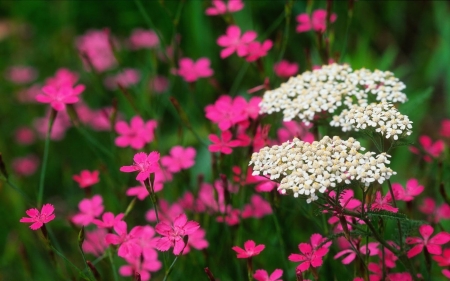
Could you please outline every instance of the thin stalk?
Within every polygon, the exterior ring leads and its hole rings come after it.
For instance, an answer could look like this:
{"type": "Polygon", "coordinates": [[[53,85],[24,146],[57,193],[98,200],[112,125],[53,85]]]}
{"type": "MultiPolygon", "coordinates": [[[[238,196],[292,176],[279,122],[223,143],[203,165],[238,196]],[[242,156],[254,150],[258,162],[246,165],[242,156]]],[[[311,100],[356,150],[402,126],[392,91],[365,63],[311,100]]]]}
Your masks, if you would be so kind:
{"type": "Polygon", "coordinates": [[[253,272],[252,257],[248,257],[250,258],[247,258],[247,269],[248,281],[253,281],[253,272]]]}
{"type": "Polygon", "coordinates": [[[112,253],[112,248],[111,245],[107,251],[108,251],[108,256],[111,266],[113,273],[113,275],[114,281],[118,281],[118,276],[115,264],[113,260],[112,253]]]}

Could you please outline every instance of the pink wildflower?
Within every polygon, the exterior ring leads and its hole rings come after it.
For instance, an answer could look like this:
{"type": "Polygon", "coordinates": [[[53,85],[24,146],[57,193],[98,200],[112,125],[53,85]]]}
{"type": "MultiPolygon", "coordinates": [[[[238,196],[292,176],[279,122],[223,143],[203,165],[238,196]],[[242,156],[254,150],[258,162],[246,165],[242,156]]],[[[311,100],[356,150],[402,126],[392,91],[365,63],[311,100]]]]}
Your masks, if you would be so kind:
{"type": "Polygon", "coordinates": [[[142,152],[136,153],[133,159],[134,160],[134,164],[130,166],[122,166],[119,171],[126,172],[132,172],[139,171],[138,176],[137,174],[136,180],[140,181],[144,181],[149,177],[151,173],[155,173],[159,169],[158,162],[160,156],[158,152],[154,151],[148,154],[142,152]]]}
{"type": "Polygon", "coordinates": [[[251,203],[245,205],[241,215],[243,219],[244,218],[248,218],[252,217],[257,218],[261,218],[267,215],[272,214],[272,210],[269,202],[268,202],[261,197],[261,196],[254,194],[251,198],[251,203]]]}
{"type": "Polygon", "coordinates": [[[441,245],[445,244],[450,241],[450,234],[446,232],[440,232],[430,239],[431,236],[434,230],[430,225],[423,225],[419,227],[419,231],[422,237],[423,238],[417,237],[409,237],[406,239],[406,243],[412,245],[417,244],[409,250],[407,254],[408,258],[414,257],[415,256],[422,252],[425,246],[427,250],[430,254],[437,255],[441,255],[442,251],[441,245]]]}
{"type": "Polygon", "coordinates": [[[266,40],[262,43],[258,42],[250,42],[247,47],[247,52],[246,61],[251,62],[255,61],[262,57],[266,56],[268,51],[272,48],[273,44],[274,43],[270,40],[266,40]]]}
{"type": "Polygon", "coordinates": [[[279,129],[278,128],[277,135],[279,143],[282,143],[291,140],[295,137],[296,137],[303,141],[311,143],[314,141],[314,135],[308,130],[313,126],[311,125],[306,125],[306,124],[302,122],[290,121],[286,121],[288,122],[283,122],[283,127],[279,129]]]}
{"type": "Polygon", "coordinates": [[[206,233],[204,229],[199,228],[194,232],[189,235],[189,236],[188,242],[182,254],[184,255],[185,254],[189,253],[191,248],[198,249],[196,250],[201,250],[207,248],[209,245],[208,241],[205,239],[206,233]]]}
{"type": "Polygon", "coordinates": [[[115,128],[116,132],[120,135],[115,139],[115,144],[120,147],[125,147],[129,146],[135,149],[142,149],[146,144],[151,142],[154,138],[154,131],[157,126],[157,122],[154,120],[150,120],[146,122],[139,116],[134,116],[131,120],[129,125],[124,121],[120,121],[116,123],[115,128]]]}
{"type": "Polygon", "coordinates": [[[20,219],[20,222],[27,223],[33,223],[29,226],[32,230],[36,230],[40,228],[46,223],[52,221],[55,217],[54,213],[53,215],[54,210],[54,206],[51,204],[44,204],[41,209],[41,213],[36,208],[32,208],[27,210],[26,213],[29,217],[24,217],[20,219]]]}
{"type": "Polygon", "coordinates": [[[73,87],[78,80],[78,74],[69,70],[65,68],[61,68],[59,69],[58,69],[53,77],[50,77],[46,79],[45,84],[48,85],[55,86],[53,87],[59,88],[63,86],[68,86],[73,87]]]}
{"type": "Polygon", "coordinates": [[[297,63],[290,63],[290,62],[286,60],[282,60],[274,65],[274,70],[276,75],[282,78],[288,78],[295,75],[298,71],[299,68],[297,63]]]}
{"type": "Polygon", "coordinates": [[[411,201],[413,200],[415,196],[417,196],[423,192],[424,188],[424,186],[418,184],[418,180],[413,178],[407,181],[406,185],[406,189],[403,189],[402,185],[398,183],[393,183],[392,186],[394,192],[394,196],[396,200],[401,200],[406,202],[411,201]]]}
{"type": "Polygon", "coordinates": [[[389,281],[413,281],[413,279],[409,272],[404,272],[402,273],[392,273],[388,274],[387,279],[389,281]]]}
{"type": "MultiPolygon", "coordinates": [[[[326,28],[327,15],[326,11],[322,9],[318,9],[313,12],[311,17],[309,14],[305,13],[301,14],[296,17],[297,22],[299,23],[296,30],[299,33],[308,31],[312,29],[313,29],[318,32],[324,32],[326,28]]],[[[333,13],[330,18],[330,23],[331,23],[335,21],[337,17],[335,13],[333,13]]]]}
{"type": "Polygon", "coordinates": [[[35,134],[32,129],[31,129],[27,127],[20,127],[16,129],[15,134],[14,132],[16,142],[20,144],[27,145],[34,143],[35,139],[35,134]]]}
{"type": "Polygon", "coordinates": [[[200,226],[197,222],[193,221],[187,221],[187,217],[186,214],[182,213],[175,219],[172,225],[170,225],[163,221],[157,224],[155,228],[156,232],[163,236],[157,242],[156,248],[161,251],[166,251],[173,246],[173,254],[178,255],[182,252],[185,247],[184,236],[189,235],[193,233],[198,230],[200,226]]]}
{"type": "Polygon", "coordinates": [[[140,257],[142,250],[138,243],[138,238],[141,234],[143,230],[143,226],[137,226],[132,229],[129,234],[127,231],[127,224],[123,221],[118,221],[114,226],[114,231],[118,234],[106,234],[105,240],[107,244],[120,245],[118,249],[118,256],[125,258],[128,257],[140,257]]]}
{"type": "Polygon", "coordinates": [[[75,175],[73,176],[73,180],[77,182],[79,184],[80,188],[85,188],[89,186],[91,186],[99,182],[99,171],[97,170],[91,172],[88,170],[82,170],[80,174],[81,175],[75,175]]]}
{"type": "Polygon", "coordinates": [[[119,272],[121,276],[132,276],[134,280],[137,272],[138,273],[141,281],[147,281],[151,279],[151,275],[150,272],[154,272],[159,271],[162,267],[162,263],[158,259],[157,253],[155,253],[150,256],[146,257],[143,260],[139,257],[130,256],[125,259],[129,263],[126,265],[124,265],[119,268],[119,272]]]}
{"type": "Polygon", "coordinates": [[[221,140],[217,135],[211,134],[209,136],[209,140],[213,143],[208,147],[210,152],[220,152],[224,154],[231,154],[232,152],[232,148],[235,147],[239,146],[240,142],[241,141],[235,140],[230,140],[232,139],[232,135],[230,131],[223,131],[221,135],[221,140]]]}
{"type": "Polygon", "coordinates": [[[212,7],[208,7],[205,12],[207,16],[208,15],[211,16],[222,15],[226,13],[231,13],[239,11],[243,9],[244,5],[244,3],[240,0],[228,0],[228,4],[225,4],[225,2],[221,0],[212,0],[212,7]]]}
{"type": "Polygon", "coordinates": [[[248,31],[244,33],[241,38],[241,31],[239,27],[235,25],[227,27],[226,35],[220,36],[217,40],[217,45],[226,48],[222,50],[220,55],[222,59],[227,57],[236,52],[238,56],[243,57],[248,55],[248,49],[247,45],[254,40],[257,36],[256,32],[252,31],[248,31]]]}
{"type": "Polygon", "coordinates": [[[450,270],[446,269],[443,269],[442,272],[442,274],[446,277],[450,279],[450,270]]]}
{"type": "Polygon", "coordinates": [[[138,49],[142,49],[146,48],[149,49],[157,47],[159,44],[159,40],[158,36],[155,31],[151,30],[146,30],[138,28],[137,28],[132,31],[132,33],[129,39],[132,49],[136,50],[138,49]]]}
{"type": "Polygon", "coordinates": [[[275,269],[273,273],[269,276],[266,270],[258,269],[260,270],[256,270],[254,275],[252,277],[258,281],[282,281],[282,279],[280,279],[283,273],[283,270],[279,269],[275,269]]]}
{"type": "Polygon", "coordinates": [[[47,85],[42,88],[42,92],[36,96],[36,101],[43,103],[49,103],[54,110],[60,111],[65,109],[67,104],[73,104],[79,101],[78,95],[80,95],[85,89],[85,85],[78,85],[74,87],[70,86],[62,86],[58,88],[52,85],[47,85]]]}
{"type": "Polygon", "coordinates": [[[90,253],[96,256],[100,256],[104,253],[108,246],[105,241],[105,238],[107,234],[107,230],[99,228],[92,231],[86,231],[85,234],[85,239],[82,246],[84,252],[86,253],[90,253]]]}
{"type": "MultiPolygon", "coordinates": [[[[225,95],[221,95],[213,105],[208,105],[205,107],[206,117],[214,123],[218,124],[220,130],[223,131],[227,130],[236,124],[247,119],[246,113],[247,107],[247,103],[245,99],[241,97],[237,97],[233,100],[232,96],[225,95]]],[[[254,107],[254,102],[251,102],[253,107],[254,107]]],[[[251,116],[254,117],[253,113],[251,116]]]]}
{"type": "Polygon", "coordinates": [[[450,138],[450,119],[444,119],[446,120],[442,120],[441,125],[440,134],[441,136],[446,138],[450,138]]]}
{"type": "Polygon", "coordinates": [[[250,258],[258,255],[265,249],[265,245],[263,244],[256,245],[254,241],[253,240],[249,240],[244,243],[244,249],[241,248],[237,246],[232,247],[232,248],[237,254],[237,258],[250,258]]]}
{"type": "Polygon", "coordinates": [[[296,269],[298,271],[303,272],[309,269],[311,266],[315,268],[321,266],[323,262],[323,258],[328,252],[330,245],[331,247],[331,242],[327,242],[319,248],[320,245],[324,242],[326,238],[322,238],[321,234],[313,234],[311,237],[311,243],[300,243],[298,246],[301,254],[293,254],[289,255],[288,259],[293,262],[300,262],[296,269]]]}
{"type": "Polygon", "coordinates": [[[149,86],[152,92],[159,93],[157,94],[165,92],[168,88],[169,84],[169,82],[167,78],[163,76],[156,76],[152,78],[151,78],[149,82],[149,86]]]}
{"type": "Polygon", "coordinates": [[[396,213],[398,212],[398,208],[396,208],[391,205],[392,199],[392,197],[390,193],[388,192],[383,198],[380,191],[377,191],[375,197],[375,199],[371,206],[371,210],[384,210],[396,213]]]}
{"type": "Polygon", "coordinates": [[[37,72],[35,68],[26,66],[12,66],[7,70],[6,77],[9,80],[17,84],[26,84],[31,82],[37,78],[37,72]]]}
{"type": "Polygon", "coordinates": [[[83,35],[77,38],[76,43],[78,49],[81,54],[84,64],[88,69],[90,64],[99,72],[103,72],[114,67],[117,63],[111,48],[109,32],[108,30],[90,30],[83,35]],[[86,59],[90,61],[88,63],[86,59]]]}
{"type": "MultiPolygon", "coordinates": [[[[337,253],[334,257],[334,259],[337,259],[344,256],[344,255],[348,255],[342,260],[342,264],[346,265],[351,263],[356,257],[358,253],[353,249],[348,241],[346,241],[348,246],[348,248],[341,251],[337,253]]],[[[378,254],[378,248],[379,243],[375,242],[371,242],[366,245],[361,246],[357,249],[364,257],[368,252],[369,256],[373,256],[378,254]]]]}
{"type": "Polygon", "coordinates": [[[27,155],[29,156],[14,158],[12,161],[12,168],[17,175],[24,176],[28,176],[33,175],[36,171],[39,165],[39,160],[37,156],[33,155],[27,155]]]}
{"type": "Polygon", "coordinates": [[[138,70],[131,68],[124,68],[121,72],[113,76],[109,76],[105,78],[104,83],[107,88],[111,90],[118,89],[119,85],[125,88],[129,88],[130,86],[135,85],[139,82],[140,78],[140,73],[138,70]]]}
{"type": "MultiPolygon", "coordinates": [[[[50,139],[55,141],[63,139],[67,130],[71,125],[70,119],[68,115],[65,111],[60,111],[57,115],[55,119],[51,130],[50,139]]],[[[49,113],[46,117],[38,118],[34,119],[33,125],[37,132],[39,137],[43,139],[45,138],[48,130],[48,125],[49,113]]]]}
{"type": "Polygon", "coordinates": [[[439,266],[443,267],[448,266],[450,266],[450,249],[445,249],[442,251],[442,255],[437,255],[433,256],[433,259],[437,262],[439,266]]]}
{"type": "Polygon", "coordinates": [[[170,151],[170,156],[165,156],[161,158],[161,163],[169,172],[174,173],[178,172],[184,169],[187,169],[193,166],[195,163],[196,150],[191,147],[184,148],[180,146],[174,146],[170,151]]]}
{"type": "Polygon", "coordinates": [[[261,176],[253,176],[251,167],[249,167],[247,176],[246,181],[247,184],[256,184],[255,189],[258,192],[269,192],[273,190],[274,188],[278,187],[279,184],[265,177],[261,176]]]}
{"type": "MultiPolygon", "coordinates": [[[[424,150],[424,151],[428,154],[423,156],[424,160],[428,162],[431,162],[432,158],[436,158],[440,156],[444,149],[444,143],[441,139],[433,143],[430,137],[425,135],[419,137],[419,142],[424,150]]],[[[410,151],[416,154],[419,154],[419,150],[415,147],[410,146],[410,151]]]]}
{"type": "Polygon", "coordinates": [[[116,217],[113,213],[109,212],[105,212],[102,216],[102,220],[96,219],[92,220],[94,221],[92,222],[100,228],[112,228],[123,219],[124,215],[123,213],[119,213],[116,217]]]}
{"type": "Polygon", "coordinates": [[[103,200],[100,195],[95,195],[90,199],[86,198],[80,201],[78,207],[80,212],[72,217],[72,222],[78,225],[86,226],[92,223],[95,218],[99,216],[104,211],[103,200]]]}
{"type": "Polygon", "coordinates": [[[426,197],[423,201],[422,205],[419,206],[419,210],[423,213],[429,216],[428,219],[430,221],[436,223],[440,222],[443,219],[450,219],[450,206],[444,202],[441,206],[437,207],[436,208],[436,203],[433,198],[426,197]]]}
{"type": "MultiPolygon", "coordinates": [[[[184,212],[183,208],[180,204],[176,203],[168,204],[170,203],[163,199],[159,199],[161,200],[158,200],[159,206],[159,217],[161,221],[165,221],[167,223],[172,223],[178,216],[184,212]]],[[[156,214],[153,208],[150,208],[145,215],[146,220],[150,222],[155,222],[157,221],[156,214]]]]}
{"type": "Polygon", "coordinates": [[[195,62],[189,58],[184,58],[180,59],[179,64],[180,68],[177,72],[177,74],[183,77],[186,82],[194,82],[200,78],[204,78],[212,76],[214,72],[210,67],[210,60],[204,57],[199,59],[195,62]]]}

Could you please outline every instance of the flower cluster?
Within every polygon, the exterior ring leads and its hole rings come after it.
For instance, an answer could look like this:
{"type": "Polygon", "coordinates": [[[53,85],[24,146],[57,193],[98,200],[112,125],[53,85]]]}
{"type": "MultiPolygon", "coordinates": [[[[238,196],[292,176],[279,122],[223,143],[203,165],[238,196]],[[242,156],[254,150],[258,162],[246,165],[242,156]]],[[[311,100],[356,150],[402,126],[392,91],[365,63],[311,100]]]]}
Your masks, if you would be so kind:
{"type": "Polygon", "coordinates": [[[265,147],[257,153],[253,153],[250,163],[254,165],[253,170],[253,175],[269,176],[272,181],[282,177],[279,188],[283,194],[288,190],[292,190],[294,196],[303,195],[309,196],[308,203],[317,199],[316,191],[322,193],[342,182],[348,184],[355,180],[361,182],[367,187],[373,182],[377,181],[381,184],[396,172],[384,165],[391,162],[387,159],[391,156],[384,153],[376,155],[372,152],[360,153],[364,148],[354,139],[342,140],[336,136],[332,138],[325,136],[322,140],[311,143],[301,141],[296,138],[291,142],[286,142],[279,146],[265,147]]]}
{"type": "Polygon", "coordinates": [[[397,140],[403,137],[409,136],[411,133],[412,123],[406,115],[402,115],[392,104],[385,102],[378,103],[380,104],[373,103],[363,107],[355,104],[351,106],[349,110],[345,109],[338,115],[333,116],[333,121],[329,122],[331,126],[342,127],[342,131],[356,131],[368,129],[373,129],[382,135],[387,139],[392,139],[397,140]]]}
{"type": "Polygon", "coordinates": [[[373,72],[366,69],[354,70],[349,65],[340,65],[334,63],[312,71],[307,71],[295,77],[291,77],[286,83],[282,83],[280,87],[273,90],[266,91],[260,106],[261,107],[260,114],[267,113],[269,114],[282,111],[284,116],[284,121],[289,121],[297,117],[306,123],[311,122],[318,114],[326,112],[331,114],[340,109],[350,108],[355,102],[361,106],[367,106],[370,98],[377,101],[398,102],[404,103],[407,99],[405,94],[401,92],[405,87],[403,83],[393,76],[392,72],[376,70],[373,72]]]}

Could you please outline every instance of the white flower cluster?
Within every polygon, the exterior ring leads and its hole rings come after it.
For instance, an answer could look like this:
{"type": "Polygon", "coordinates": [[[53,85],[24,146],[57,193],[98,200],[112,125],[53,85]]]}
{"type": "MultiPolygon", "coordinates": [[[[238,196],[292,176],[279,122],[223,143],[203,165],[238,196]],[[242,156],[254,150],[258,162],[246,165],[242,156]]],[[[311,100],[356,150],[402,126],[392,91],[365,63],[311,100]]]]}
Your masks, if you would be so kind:
{"type": "Polygon", "coordinates": [[[357,105],[352,105],[349,110],[346,109],[342,111],[340,115],[333,116],[333,120],[330,122],[330,126],[341,127],[343,131],[357,131],[367,129],[373,129],[377,132],[381,133],[386,139],[392,139],[397,140],[402,137],[411,135],[412,123],[406,115],[402,115],[392,104],[385,102],[377,104],[373,103],[364,107],[357,105]]]}
{"type": "Polygon", "coordinates": [[[322,66],[322,68],[312,71],[307,71],[295,77],[291,77],[287,82],[282,84],[279,88],[265,92],[262,102],[260,104],[260,114],[264,113],[283,112],[284,117],[283,121],[290,121],[296,117],[308,124],[312,120],[316,114],[324,112],[332,113],[342,106],[348,108],[355,103],[365,107],[368,103],[369,98],[378,101],[398,102],[403,103],[407,100],[406,95],[401,92],[405,87],[404,83],[398,80],[391,72],[376,70],[373,72],[366,69],[362,69],[353,71],[351,67],[347,65],[332,64],[322,66]]]}
{"type": "Polygon", "coordinates": [[[324,193],[327,189],[332,188],[341,183],[349,184],[353,181],[358,181],[368,186],[375,181],[382,183],[396,173],[384,165],[391,162],[387,159],[391,156],[383,153],[377,155],[373,152],[359,153],[365,149],[355,139],[341,140],[337,135],[332,138],[325,136],[322,140],[311,143],[301,141],[296,138],[291,142],[286,142],[279,146],[265,147],[258,152],[253,154],[249,165],[253,164],[253,175],[261,175],[266,176],[273,180],[281,179],[279,189],[283,194],[288,190],[292,191],[295,198],[299,195],[308,195],[307,203],[318,199],[317,192],[324,193]]]}

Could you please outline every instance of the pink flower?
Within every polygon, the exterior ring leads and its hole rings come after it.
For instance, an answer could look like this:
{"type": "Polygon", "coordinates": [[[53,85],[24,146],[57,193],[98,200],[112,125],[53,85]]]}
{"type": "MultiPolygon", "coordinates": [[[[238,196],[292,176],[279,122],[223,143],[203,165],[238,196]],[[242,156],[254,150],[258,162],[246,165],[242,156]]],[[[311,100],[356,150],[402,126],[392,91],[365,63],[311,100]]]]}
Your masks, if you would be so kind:
{"type": "Polygon", "coordinates": [[[183,254],[186,254],[190,252],[191,247],[198,250],[206,249],[209,245],[208,241],[205,239],[206,233],[207,232],[203,229],[199,228],[194,232],[189,235],[188,243],[187,244],[184,251],[183,250],[183,254]]]}
{"type": "Polygon", "coordinates": [[[258,192],[269,192],[280,185],[276,182],[272,181],[269,179],[265,177],[261,176],[253,176],[251,167],[249,167],[247,176],[246,181],[247,184],[256,184],[255,189],[258,192]]]}
{"type": "Polygon", "coordinates": [[[396,208],[391,205],[392,199],[391,194],[388,192],[383,198],[380,191],[377,191],[375,197],[375,199],[371,206],[371,210],[384,210],[396,213],[398,212],[398,208],[396,208]]]}
{"type": "Polygon", "coordinates": [[[446,120],[442,120],[441,125],[440,134],[441,136],[446,138],[450,138],[450,119],[444,119],[446,120]]]}
{"type": "Polygon", "coordinates": [[[314,141],[314,135],[308,130],[313,126],[311,125],[306,125],[306,124],[302,122],[290,121],[286,121],[288,122],[283,122],[283,128],[278,129],[277,134],[278,139],[279,143],[282,143],[291,140],[295,137],[296,137],[303,141],[311,143],[314,141]]]}
{"type": "Polygon", "coordinates": [[[184,148],[180,146],[174,146],[170,151],[170,156],[165,156],[161,158],[161,163],[169,172],[174,173],[181,171],[183,169],[187,169],[193,166],[195,163],[196,150],[191,147],[184,148]]]}
{"type": "Polygon", "coordinates": [[[32,129],[31,129],[27,127],[20,127],[16,129],[14,134],[16,142],[20,144],[27,145],[34,143],[35,139],[35,134],[32,129]]]}
{"type": "Polygon", "coordinates": [[[84,252],[86,253],[90,253],[96,256],[100,256],[104,253],[108,246],[105,241],[105,238],[107,234],[107,230],[105,229],[96,229],[92,231],[86,231],[85,234],[85,239],[82,246],[84,252]]]}
{"type": "Polygon", "coordinates": [[[393,183],[392,186],[394,193],[395,199],[397,200],[401,200],[406,202],[411,201],[413,200],[415,196],[417,196],[423,192],[424,188],[424,186],[418,184],[418,180],[413,178],[409,180],[408,180],[406,184],[406,189],[403,189],[402,185],[398,183],[393,183]]]}
{"type": "Polygon", "coordinates": [[[254,241],[253,240],[249,240],[244,243],[244,249],[241,248],[237,246],[232,247],[232,248],[237,254],[237,258],[248,258],[259,255],[265,248],[265,245],[263,244],[256,245],[254,241]]]}
{"type": "Polygon", "coordinates": [[[283,273],[283,270],[279,269],[275,269],[273,273],[269,276],[266,270],[258,269],[260,270],[256,270],[254,275],[252,276],[258,281],[282,281],[282,279],[280,279],[283,273]]]}
{"type": "Polygon", "coordinates": [[[248,218],[252,217],[257,218],[261,218],[267,215],[272,214],[272,210],[269,202],[268,202],[261,197],[261,196],[254,194],[251,198],[251,204],[246,204],[241,214],[242,218],[248,218]]]}
{"type": "Polygon", "coordinates": [[[446,232],[441,232],[437,234],[432,238],[430,239],[431,235],[435,229],[429,225],[423,225],[418,228],[420,233],[423,238],[417,237],[409,237],[406,239],[406,243],[411,245],[416,244],[414,247],[409,250],[407,254],[408,258],[414,257],[415,256],[422,252],[425,246],[427,250],[430,254],[436,255],[440,255],[442,252],[441,245],[445,244],[450,241],[450,234],[446,232]]]}
{"type": "MultiPolygon", "coordinates": [[[[162,199],[160,199],[159,201],[158,199],[159,207],[159,217],[161,221],[164,221],[168,223],[172,223],[178,216],[184,212],[184,211],[181,205],[177,203],[170,204],[166,200],[162,199]]],[[[156,214],[153,208],[150,208],[145,215],[146,220],[150,222],[155,222],[157,221],[156,214]]]]}
{"type": "Polygon", "coordinates": [[[6,77],[8,80],[13,82],[17,84],[26,84],[31,82],[37,78],[37,72],[35,68],[26,66],[12,66],[7,70],[6,77]]]}
{"type": "Polygon", "coordinates": [[[301,262],[296,268],[297,272],[303,272],[307,270],[311,267],[317,267],[321,266],[323,262],[323,258],[328,252],[329,248],[331,245],[331,241],[326,243],[319,248],[319,246],[327,239],[318,234],[313,234],[310,239],[311,243],[300,243],[298,246],[301,254],[293,254],[289,255],[288,259],[293,262],[301,262]]]}
{"type": "Polygon", "coordinates": [[[36,101],[43,103],[49,103],[53,109],[58,111],[65,110],[67,104],[73,104],[79,101],[78,95],[80,95],[85,89],[85,85],[78,85],[72,88],[72,86],[66,86],[56,87],[52,85],[47,85],[42,88],[42,92],[36,96],[36,101]]]}
{"type": "Polygon", "coordinates": [[[69,70],[65,68],[61,68],[56,71],[56,72],[54,77],[50,77],[46,79],[45,84],[48,85],[55,86],[53,87],[59,88],[63,86],[66,86],[73,87],[78,80],[78,74],[69,70]]]}
{"type": "MultiPolygon", "coordinates": [[[[353,249],[348,241],[345,240],[347,243],[348,248],[341,251],[337,253],[334,257],[334,259],[337,259],[345,255],[348,255],[342,260],[342,264],[346,265],[351,263],[356,257],[358,253],[353,249]]],[[[379,243],[375,242],[371,242],[366,245],[363,245],[358,248],[358,250],[363,256],[367,254],[368,253],[370,257],[378,254],[378,248],[379,243]]]]}
{"type": "Polygon", "coordinates": [[[82,170],[80,174],[81,175],[75,175],[73,176],[73,180],[77,182],[79,184],[80,188],[84,188],[90,186],[91,186],[99,182],[99,171],[97,170],[91,172],[88,170],[82,170]]]}
{"type": "Polygon", "coordinates": [[[136,153],[133,159],[134,160],[134,164],[130,166],[122,166],[119,171],[126,172],[132,172],[139,171],[138,176],[137,174],[136,180],[141,181],[145,180],[149,177],[151,173],[155,173],[159,168],[158,163],[160,156],[158,152],[154,151],[148,154],[142,152],[136,153]]]}
{"type": "Polygon", "coordinates": [[[402,273],[392,273],[388,274],[388,281],[413,281],[413,279],[409,272],[404,272],[402,273]]]}
{"type": "MultiPolygon", "coordinates": [[[[214,123],[217,123],[220,130],[223,131],[227,130],[236,124],[247,119],[247,115],[246,111],[249,110],[246,100],[242,97],[237,97],[233,100],[232,96],[225,95],[221,95],[213,105],[208,105],[205,107],[206,117],[214,123]]],[[[258,99],[255,99],[255,101],[251,101],[252,111],[256,111],[254,109],[255,104],[258,99]]],[[[252,113],[252,118],[255,115],[252,113]]]]}
{"type": "Polygon", "coordinates": [[[156,76],[152,78],[151,78],[149,82],[149,86],[152,92],[159,93],[157,94],[165,92],[168,88],[169,84],[169,80],[166,77],[162,76],[156,76]]]}
{"type": "Polygon", "coordinates": [[[256,32],[252,31],[248,31],[244,33],[241,38],[241,31],[239,27],[234,25],[228,27],[225,35],[220,36],[217,40],[218,45],[225,48],[221,51],[220,58],[225,58],[236,52],[238,56],[243,57],[248,54],[248,49],[247,45],[254,40],[257,36],[256,32]]]}
{"type": "Polygon", "coordinates": [[[17,175],[22,176],[28,176],[33,175],[36,171],[39,165],[39,159],[34,155],[27,155],[29,156],[14,158],[12,162],[12,168],[17,175]]]}
{"type": "Polygon", "coordinates": [[[143,281],[147,281],[151,279],[151,276],[150,272],[154,272],[159,271],[162,267],[162,263],[158,259],[157,253],[155,253],[150,256],[141,259],[141,257],[127,257],[126,260],[129,265],[124,265],[119,268],[119,272],[121,276],[132,276],[135,281],[136,279],[134,274],[139,273],[140,278],[139,280],[143,281]]]}
{"type": "Polygon", "coordinates": [[[221,0],[212,0],[212,4],[213,6],[206,9],[205,13],[210,16],[221,15],[227,13],[231,13],[236,12],[243,9],[244,5],[242,1],[243,0],[228,0],[228,4],[225,4],[225,2],[221,0]]]}
{"type": "Polygon", "coordinates": [[[72,222],[78,225],[86,226],[92,223],[95,218],[99,216],[104,211],[103,200],[100,195],[95,195],[90,199],[86,198],[80,201],[78,207],[80,212],[72,217],[72,222]]]}
{"type": "MultiPolygon", "coordinates": [[[[312,14],[312,17],[306,13],[301,14],[296,17],[297,22],[299,23],[296,30],[299,33],[308,31],[312,29],[313,29],[318,32],[324,32],[326,28],[327,14],[326,10],[321,9],[317,9],[319,10],[315,10],[312,14]]],[[[330,23],[334,22],[335,21],[337,17],[335,13],[333,13],[330,18],[330,23]]]]}
{"type": "Polygon", "coordinates": [[[266,56],[268,51],[272,48],[273,44],[271,40],[266,40],[262,43],[258,42],[250,42],[247,47],[247,52],[246,61],[251,62],[255,61],[260,58],[266,56]]]}
{"type": "Polygon", "coordinates": [[[180,59],[179,63],[180,69],[177,70],[177,74],[183,77],[186,82],[194,82],[200,78],[204,78],[212,76],[214,72],[210,67],[210,60],[204,57],[199,59],[195,62],[189,58],[184,58],[180,59]]]}
{"type": "Polygon", "coordinates": [[[129,125],[124,121],[120,121],[116,123],[115,128],[116,132],[120,135],[115,139],[115,144],[120,147],[125,147],[129,146],[135,149],[142,149],[146,144],[151,142],[154,138],[154,131],[157,126],[157,122],[154,120],[150,120],[146,122],[139,116],[134,116],[131,120],[129,125]]]}
{"type": "Polygon", "coordinates": [[[102,220],[96,219],[92,220],[94,221],[92,222],[100,228],[112,228],[123,219],[124,215],[123,213],[120,213],[116,216],[114,216],[114,214],[110,212],[105,212],[102,216],[102,220]]]}
{"type": "Polygon", "coordinates": [[[121,72],[113,76],[109,76],[105,78],[104,83],[107,88],[111,90],[117,89],[119,85],[125,88],[129,88],[130,86],[135,85],[139,82],[140,78],[140,73],[138,70],[130,68],[124,68],[121,72]]]}
{"type": "MultiPolygon", "coordinates": [[[[428,154],[423,157],[425,161],[430,162],[432,161],[431,157],[436,158],[440,156],[444,149],[444,143],[441,139],[433,143],[430,137],[425,135],[419,137],[419,142],[421,145],[423,149],[423,150],[428,154]]],[[[410,146],[410,151],[416,154],[419,154],[419,150],[415,147],[410,146]]]]}
{"type": "Polygon", "coordinates": [[[137,28],[132,31],[132,33],[129,39],[132,49],[136,50],[138,49],[142,49],[146,48],[149,49],[157,47],[159,44],[159,39],[155,31],[151,30],[146,30],[138,28],[137,28]]]}
{"type": "MultiPolygon", "coordinates": [[[[51,140],[62,140],[64,137],[67,130],[71,125],[70,120],[68,115],[66,111],[62,111],[57,114],[52,127],[50,137],[51,140]]],[[[38,118],[34,119],[33,125],[37,132],[39,137],[43,139],[45,138],[48,130],[48,119],[51,117],[48,113],[46,117],[38,118]]]]}
{"type": "Polygon", "coordinates": [[[223,131],[221,135],[221,140],[217,135],[211,134],[209,135],[209,139],[213,144],[209,145],[209,148],[208,146],[210,152],[220,152],[224,154],[231,154],[232,152],[232,148],[235,147],[239,146],[240,142],[241,141],[235,140],[230,140],[232,139],[232,135],[230,131],[223,131]]]}
{"type": "Polygon", "coordinates": [[[83,35],[77,38],[76,44],[86,68],[91,68],[89,67],[90,63],[98,72],[103,72],[114,67],[117,63],[111,48],[109,32],[108,30],[90,30],[83,35]],[[85,60],[89,60],[89,62],[85,60]]]}
{"type": "Polygon", "coordinates": [[[450,266],[450,249],[444,249],[441,256],[437,255],[433,256],[433,258],[438,264],[438,265],[442,267],[446,266],[450,266]]]}
{"type": "Polygon", "coordinates": [[[298,71],[299,68],[297,63],[290,63],[290,62],[286,60],[282,60],[274,65],[274,70],[276,75],[283,78],[288,78],[295,75],[298,71]]]}
{"type": "Polygon", "coordinates": [[[198,230],[200,226],[197,222],[193,221],[187,221],[187,217],[186,214],[182,213],[175,219],[172,225],[170,225],[163,221],[157,224],[155,228],[156,232],[163,236],[157,242],[156,248],[161,251],[166,251],[173,246],[173,254],[178,255],[182,252],[185,247],[184,236],[189,235],[193,233],[198,230]]]}
{"type": "Polygon", "coordinates": [[[443,219],[450,219],[450,206],[444,202],[440,207],[436,207],[436,202],[431,198],[428,197],[423,200],[423,202],[421,206],[419,206],[419,210],[423,213],[427,215],[429,215],[428,220],[432,222],[437,223],[441,221],[443,219]]]}
{"type": "Polygon", "coordinates": [[[27,223],[33,223],[29,226],[32,230],[36,230],[40,228],[46,223],[52,221],[55,217],[54,213],[53,215],[54,210],[54,206],[51,204],[44,204],[41,209],[41,213],[36,208],[32,208],[27,210],[26,213],[29,217],[24,217],[20,219],[20,222],[27,223]]]}
{"type": "Polygon", "coordinates": [[[442,272],[442,274],[446,277],[450,279],[450,270],[446,269],[443,269],[442,272]]]}
{"type": "Polygon", "coordinates": [[[138,237],[139,238],[143,230],[143,226],[137,226],[132,229],[129,234],[127,231],[127,225],[125,221],[120,221],[114,225],[114,231],[118,234],[106,234],[105,240],[107,244],[120,245],[118,249],[118,256],[125,258],[128,257],[139,257],[142,252],[141,246],[140,248],[138,237]]]}

